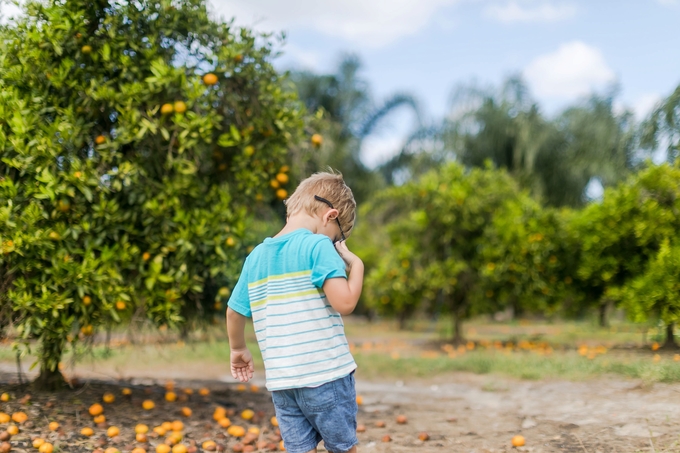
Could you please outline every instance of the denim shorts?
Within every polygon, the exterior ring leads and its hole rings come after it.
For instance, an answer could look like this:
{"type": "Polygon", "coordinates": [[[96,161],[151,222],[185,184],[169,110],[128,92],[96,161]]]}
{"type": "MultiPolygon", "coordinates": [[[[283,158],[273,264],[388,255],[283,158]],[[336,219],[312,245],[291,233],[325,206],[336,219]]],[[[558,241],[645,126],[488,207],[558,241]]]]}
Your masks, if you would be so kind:
{"type": "Polygon", "coordinates": [[[356,435],[358,406],[356,400],[355,381],[353,372],[343,378],[335,380],[314,388],[309,387],[272,391],[272,397],[278,422],[286,451],[290,453],[305,453],[316,448],[322,439],[328,452],[337,453],[346,452],[359,442],[356,435]]]}

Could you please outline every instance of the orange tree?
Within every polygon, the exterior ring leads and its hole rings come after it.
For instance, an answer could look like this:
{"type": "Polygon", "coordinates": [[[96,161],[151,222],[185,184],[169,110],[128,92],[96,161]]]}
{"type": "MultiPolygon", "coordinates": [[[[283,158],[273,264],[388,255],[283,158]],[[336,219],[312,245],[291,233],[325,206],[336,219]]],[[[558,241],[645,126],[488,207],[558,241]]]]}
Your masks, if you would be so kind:
{"type": "Polygon", "coordinates": [[[0,311],[6,324],[11,322],[26,345],[39,341],[40,385],[57,386],[61,379],[57,365],[66,346],[93,335],[98,327],[145,317],[157,324],[175,325],[214,308],[212,298],[204,296],[204,287],[215,288],[234,281],[247,248],[248,217],[257,203],[286,196],[285,182],[274,190],[269,185],[283,169],[289,147],[298,140],[303,124],[303,109],[271,65],[272,40],[212,19],[201,0],[120,2],[71,0],[24,3],[22,16],[0,28],[0,286],[0,311]]]}
{"type": "Polygon", "coordinates": [[[567,241],[566,220],[572,211],[541,207],[539,203],[528,197],[522,195],[506,204],[505,208],[492,217],[479,247],[480,260],[486,264],[481,269],[481,283],[486,298],[498,298],[505,305],[512,308],[515,314],[530,312],[549,315],[563,308],[563,302],[579,295],[573,291],[573,274],[576,262],[567,241]]]}
{"type": "MultiPolygon", "coordinates": [[[[658,254],[664,241],[678,239],[680,228],[680,169],[678,165],[663,164],[647,166],[616,187],[605,190],[602,202],[591,204],[575,215],[568,225],[570,241],[574,246],[574,252],[578,255],[575,282],[584,296],[582,300],[589,306],[596,305],[602,310],[607,301],[621,301],[624,294],[631,295],[630,286],[636,287],[658,275],[658,254]],[[633,283],[638,277],[643,279],[633,283]]],[[[658,304],[675,304],[672,300],[664,298],[654,299],[655,309],[644,316],[640,315],[651,300],[645,300],[641,297],[626,297],[625,308],[633,320],[642,321],[667,311],[658,304]]],[[[662,316],[662,320],[672,329],[673,317],[662,316]]]]}
{"type": "Polygon", "coordinates": [[[510,215],[510,206],[527,196],[520,191],[515,181],[506,172],[485,167],[468,170],[456,163],[451,163],[416,180],[384,191],[371,200],[369,209],[384,220],[384,230],[387,240],[384,253],[371,267],[367,276],[367,292],[373,296],[366,299],[377,311],[396,314],[406,309],[409,314],[419,308],[434,313],[447,312],[453,317],[453,340],[460,343],[463,339],[462,322],[470,316],[502,309],[510,300],[489,292],[486,272],[489,268],[489,258],[480,253],[493,228],[503,226],[494,224],[494,217],[502,215],[510,215]]]}

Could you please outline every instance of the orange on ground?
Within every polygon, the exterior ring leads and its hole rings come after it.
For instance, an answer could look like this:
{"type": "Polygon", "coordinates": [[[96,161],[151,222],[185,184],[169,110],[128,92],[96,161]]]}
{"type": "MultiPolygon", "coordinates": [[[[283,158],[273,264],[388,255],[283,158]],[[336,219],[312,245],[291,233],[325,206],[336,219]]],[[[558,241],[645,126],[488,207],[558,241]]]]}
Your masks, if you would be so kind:
{"type": "Polygon", "coordinates": [[[210,393],[209,389],[205,388],[201,388],[200,390],[199,388],[199,394],[202,396],[206,396],[210,394],[210,393]]]}
{"type": "Polygon", "coordinates": [[[60,426],[58,422],[50,422],[48,426],[48,427],[50,431],[54,431],[58,430],[60,426]]]}
{"type": "Polygon", "coordinates": [[[0,412],[0,424],[8,423],[11,419],[10,415],[5,413],[0,412]]]}
{"type": "Polygon", "coordinates": [[[143,409],[147,410],[151,410],[155,407],[155,403],[151,400],[145,400],[142,404],[143,409]]]}
{"type": "Polygon", "coordinates": [[[189,388],[185,388],[184,387],[183,392],[188,395],[192,395],[194,393],[193,389],[189,388]]]}
{"type": "Polygon", "coordinates": [[[133,453],[146,453],[146,451],[145,449],[140,447],[136,447],[130,452],[133,453]]]}
{"type": "Polygon", "coordinates": [[[165,396],[166,401],[171,402],[175,402],[177,398],[177,396],[175,392],[170,391],[166,393],[165,396]]]}
{"type": "Polygon", "coordinates": [[[187,453],[187,448],[185,445],[181,444],[176,444],[172,449],[172,453],[187,453]]]}
{"type": "Polygon", "coordinates": [[[279,426],[278,421],[276,417],[277,416],[272,416],[270,420],[271,424],[276,427],[278,427],[279,426]]]}
{"type": "Polygon", "coordinates": [[[512,438],[511,443],[513,447],[520,447],[525,445],[525,438],[521,435],[517,435],[512,438]]]}
{"type": "Polygon", "coordinates": [[[166,434],[167,430],[161,426],[157,426],[153,428],[153,430],[156,434],[160,436],[164,436],[166,434]]]}
{"type": "Polygon", "coordinates": [[[90,437],[94,434],[94,430],[92,428],[88,427],[84,427],[80,432],[82,436],[90,437]]]}
{"type": "Polygon", "coordinates": [[[171,430],[174,431],[182,431],[184,428],[184,423],[178,420],[176,420],[171,423],[171,430]]]}
{"type": "Polygon", "coordinates": [[[406,424],[407,422],[407,417],[404,415],[398,415],[396,419],[396,422],[399,424],[406,424]]]}
{"type": "Polygon", "coordinates": [[[213,414],[213,418],[215,421],[219,421],[221,419],[226,417],[226,409],[223,407],[220,406],[216,407],[213,414]]]}
{"type": "Polygon", "coordinates": [[[96,415],[93,419],[93,422],[96,424],[106,423],[106,417],[102,414],[97,416],[96,415]]]}
{"type": "Polygon", "coordinates": [[[15,425],[11,425],[7,427],[6,431],[10,436],[14,436],[18,434],[19,432],[19,428],[15,425]]]}
{"type": "Polygon", "coordinates": [[[19,411],[12,414],[11,418],[13,422],[20,423],[20,424],[25,422],[28,418],[28,416],[23,412],[19,411]]]}
{"type": "Polygon", "coordinates": [[[237,425],[232,425],[227,429],[227,433],[232,436],[235,437],[242,437],[246,434],[246,430],[242,427],[237,425]]]}
{"type": "Polygon", "coordinates": [[[357,405],[362,405],[363,403],[363,399],[361,395],[357,395],[356,397],[356,401],[357,405]]]}
{"type": "Polygon", "coordinates": [[[156,453],[169,453],[171,452],[171,448],[169,445],[165,444],[159,444],[156,448],[156,453]]]}
{"type": "Polygon", "coordinates": [[[381,428],[385,427],[386,425],[385,421],[379,420],[375,422],[375,426],[381,428]]]}
{"type": "Polygon", "coordinates": [[[45,442],[45,440],[41,438],[37,438],[33,440],[32,444],[34,448],[38,448],[44,444],[45,442]]]}
{"type": "Polygon", "coordinates": [[[218,78],[215,74],[211,73],[208,73],[204,75],[202,80],[205,84],[210,86],[214,85],[218,82],[218,78]]]}
{"type": "Polygon", "coordinates": [[[241,417],[245,420],[250,420],[254,417],[255,413],[251,409],[247,409],[243,411],[242,410],[241,417]]]}
{"type": "Polygon", "coordinates": [[[149,429],[149,428],[147,425],[143,424],[137,424],[135,427],[135,433],[140,433],[144,434],[148,433],[149,429]]]}
{"type": "Polygon", "coordinates": [[[105,393],[103,396],[103,400],[104,402],[109,404],[114,402],[115,400],[115,395],[114,395],[111,393],[105,393]]]}
{"type": "Polygon", "coordinates": [[[237,391],[242,392],[246,391],[247,388],[245,384],[238,384],[236,388],[237,391]]]}
{"type": "Polygon", "coordinates": [[[172,429],[172,422],[166,421],[161,424],[161,427],[167,431],[171,431],[172,429]]]}
{"type": "Polygon", "coordinates": [[[192,414],[192,410],[188,407],[182,407],[181,410],[181,414],[186,417],[190,417],[192,414]]]}
{"type": "Polygon", "coordinates": [[[132,390],[129,388],[123,388],[121,391],[122,394],[126,396],[130,396],[132,394],[132,390]]]}
{"type": "Polygon", "coordinates": [[[356,431],[359,433],[362,433],[366,431],[366,426],[363,424],[358,424],[357,427],[356,431]]]}
{"type": "Polygon", "coordinates": [[[182,441],[182,437],[180,433],[173,432],[173,433],[169,435],[166,439],[165,443],[170,445],[174,445],[179,443],[182,441]]]}
{"type": "Polygon", "coordinates": [[[10,397],[11,396],[7,393],[2,393],[0,396],[0,401],[5,402],[9,401],[10,397]]]}
{"type": "Polygon", "coordinates": [[[391,442],[392,440],[391,436],[389,435],[384,435],[381,440],[383,441],[381,442],[391,442]]]}
{"type": "Polygon", "coordinates": [[[104,449],[104,453],[121,453],[120,450],[115,447],[108,447],[105,451],[104,449]]]}
{"type": "Polygon", "coordinates": [[[422,441],[426,441],[430,439],[430,438],[429,434],[425,432],[422,432],[418,434],[418,438],[422,441]]]}
{"type": "Polygon", "coordinates": [[[202,448],[207,451],[215,451],[216,449],[216,444],[214,441],[210,440],[209,440],[202,443],[202,448]]]}
{"type": "Polygon", "coordinates": [[[39,446],[39,453],[52,453],[53,451],[53,445],[50,443],[46,442],[39,446]]]}
{"type": "Polygon", "coordinates": [[[282,440],[281,440],[278,447],[279,447],[279,450],[284,451],[285,451],[284,441],[282,440]]]}
{"type": "Polygon", "coordinates": [[[225,416],[225,417],[218,420],[218,424],[223,428],[227,428],[232,425],[230,419],[225,416]]]}
{"type": "Polygon", "coordinates": [[[108,437],[114,437],[119,435],[120,433],[120,432],[119,428],[115,426],[112,426],[108,428],[106,433],[108,437]]]}
{"type": "Polygon", "coordinates": [[[135,436],[136,441],[142,443],[144,443],[148,442],[148,438],[147,434],[143,433],[137,433],[135,436]]]}
{"type": "Polygon", "coordinates": [[[257,427],[250,427],[247,432],[255,435],[259,435],[260,433],[260,429],[257,427]]]}

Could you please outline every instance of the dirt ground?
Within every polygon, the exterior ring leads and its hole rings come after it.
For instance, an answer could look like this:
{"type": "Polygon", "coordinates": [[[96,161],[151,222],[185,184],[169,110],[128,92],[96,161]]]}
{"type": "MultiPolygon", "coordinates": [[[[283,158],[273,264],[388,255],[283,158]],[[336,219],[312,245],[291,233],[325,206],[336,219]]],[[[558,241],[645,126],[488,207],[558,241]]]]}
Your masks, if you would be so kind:
{"type": "MultiPolygon", "coordinates": [[[[357,392],[362,398],[358,422],[366,426],[366,431],[358,434],[361,452],[460,452],[471,453],[520,451],[535,452],[680,452],[680,384],[661,384],[645,385],[637,381],[613,378],[580,382],[558,381],[519,381],[495,376],[454,373],[421,380],[369,382],[357,371],[357,392]],[[518,434],[525,437],[526,445],[518,449],[510,447],[511,438],[518,434]],[[403,414],[408,418],[407,424],[396,424],[396,417],[403,414]],[[427,432],[431,440],[418,440],[419,432],[427,432]],[[387,443],[381,439],[387,434],[393,439],[387,443]],[[385,427],[376,427],[378,421],[385,421],[385,427]]],[[[82,411],[91,399],[98,400],[106,389],[120,395],[120,386],[131,386],[135,393],[130,401],[122,400],[108,420],[124,427],[146,418],[149,424],[163,422],[158,417],[171,417],[176,408],[163,401],[163,383],[172,378],[179,387],[208,387],[213,391],[209,397],[192,397],[188,404],[194,409],[191,424],[195,430],[185,438],[197,441],[213,437],[230,451],[236,440],[225,437],[212,421],[212,411],[217,404],[233,408],[237,413],[246,408],[253,408],[265,422],[274,413],[268,394],[262,390],[256,393],[236,391],[236,385],[221,365],[175,369],[171,376],[166,370],[146,371],[143,376],[122,370],[90,369],[83,367],[75,370],[83,382],[90,378],[94,382],[80,390],[77,398],[60,397],[60,418],[82,411]],[[162,413],[155,415],[136,409],[144,395],[152,395],[162,413]]],[[[12,388],[20,397],[21,390],[10,383],[17,378],[12,364],[0,364],[0,390],[12,388]]],[[[33,395],[33,407],[36,411],[50,396],[33,395]]],[[[93,451],[86,443],[76,449],[75,444],[61,451],[93,451]]],[[[134,447],[134,441],[119,439],[121,450],[134,447]]],[[[12,451],[31,451],[18,448],[12,451]]]]}

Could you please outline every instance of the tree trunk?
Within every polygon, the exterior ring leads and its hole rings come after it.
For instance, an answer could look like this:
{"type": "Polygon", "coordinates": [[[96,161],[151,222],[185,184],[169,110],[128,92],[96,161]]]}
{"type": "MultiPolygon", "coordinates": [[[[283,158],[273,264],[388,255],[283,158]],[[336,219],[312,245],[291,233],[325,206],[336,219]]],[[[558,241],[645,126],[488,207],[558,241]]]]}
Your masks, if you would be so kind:
{"type": "Polygon", "coordinates": [[[406,328],[406,322],[408,318],[408,316],[405,310],[403,310],[399,313],[398,318],[398,329],[403,332],[406,328]]]}
{"type": "Polygon", "coordinates": [[[604,301],[606,302],[601,303],[599,307],[599,326],[602,327],[606,327],[608,326],[607,317],[607,313],[608,301],[604,301]]]}
{"type": "Polygon", "coordinates": [[[453,344],[458,345],[463,344],[464,342],[463,330],[462,329],[463,321],[462,317],[460,313],[453,314],[453,344]]]}
{"type": "Polygon", "coordinates": [[[59,363],[61,359],[63,348],[63,340],[43,337],[41,344],[40,374],[33,383],[36,390],[51,391],[62,390],[68,386],[62,374],[59,369],[59,363]]]}
{"type": "Polygon", "coordinates": [[[674,337],[674,323],[668,323],[666,326],[666,338],[665,342],[661,348],[675,350],[680,348],[675,342],[674,337]]]}

